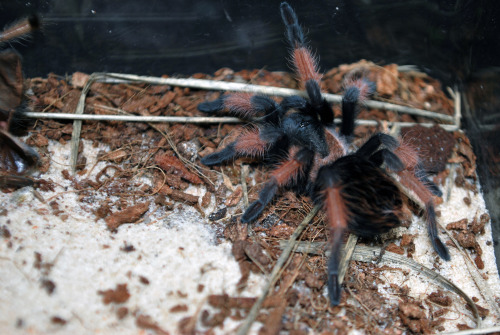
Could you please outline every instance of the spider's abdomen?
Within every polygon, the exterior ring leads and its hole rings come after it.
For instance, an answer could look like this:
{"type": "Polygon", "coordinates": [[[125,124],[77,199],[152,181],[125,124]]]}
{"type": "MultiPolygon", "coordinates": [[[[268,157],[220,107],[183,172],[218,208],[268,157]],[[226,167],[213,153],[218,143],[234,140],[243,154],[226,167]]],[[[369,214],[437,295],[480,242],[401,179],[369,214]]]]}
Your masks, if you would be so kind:
{"type": "Polygon", "coordinates": [[[336,188],[340,190],[340,194],[344,202],[347,214],[347,228],[357,235],[367,237],[384,233],[401,224],[397,214],[403,203],[399,189],[385,172],[367,160],[356,155],[349,155],[339,159],[332,164],[324,167],[319,170],[315,185],[316,200],[322,202],[324,191],[330,188],[336,188]]]}

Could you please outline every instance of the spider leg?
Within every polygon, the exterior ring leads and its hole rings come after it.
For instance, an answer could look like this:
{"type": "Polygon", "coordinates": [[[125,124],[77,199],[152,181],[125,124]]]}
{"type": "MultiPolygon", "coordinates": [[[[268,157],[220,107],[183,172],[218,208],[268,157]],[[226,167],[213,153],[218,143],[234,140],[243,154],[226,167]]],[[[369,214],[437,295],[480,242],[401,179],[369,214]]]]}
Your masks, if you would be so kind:
{"type": "MultiPolygon", "coordinates": [[[[331,252],[330,257],[328,261],[328,291],[330,302],[332,306],[336,306],[340,303],[341,293],[342,293],[339,281],[339,268],[340,258],[342,250],[342,241],[344,234],[347,230],[345,227],[338,227],[334,228],[331,228],[331,252]]],[[[337,214],[341,216],[341,213],[337,214]]],[[[329,220],[331,225],[330,218],[329,220]]]]}
{"type": "Polygon", "coordinates": [[[333,112],[328,102],[322,96],[320,87],[321,79],[321,75],[318,70],[317,62],[311,51],[306,45],[304,35],[300,26],[296,15],[294,11],[288,3],[283,2],[280,7],[283,21],[286,27],[286,34],[288,42],[293,49],[292,54],[292,59],[295,69],[300,81],[304,84],[312,106],[322,122],[328,125],[333,123],[333,112]]]}
{"type": "Polygon", "coordinates": [[[262,212],[266,206],[274,197],[277,191],[279,186],[275,180],[271,179],[264,187],[259,194],[259,199],[250,204],[248,208],[245,211],[241,218],[241,222],[245,223],[254,221],[262,212]]]}
{"type": "Polygon", "coordinates": [[[417,196],[425,205],[425,212],[429,235],[433,246],[435,250],[441,258],[447,261],[451,259],[447,248],[438,236],[437,225],[437,220],[431,191],[415,176],[415,174],[408,170],[404,170],[397,173],[399,175],[400,183],[414,192],[417,196]]]}
{"type": "Polygon", "coordinates": [[[436,193],[431,184],[426,182],[423,172],[419,167],[418,153],[409,145],[403,141],[401,141],[400,146],[393,151],[401,160],[407,169],[397,172],[400,183],[408,189],[412,190],[415,194],[423,203],[425,207],[425,212],[429,235],[433,246],[436,251],[441,258],[447,261],[450,260],[450,255],[448,250],[444,244],[439,238],[437,230],[437,220],[434,207],[434,203],[432,196],[436,193]]]}
{"type": "Polygon", "coordinates": [[[307,101],[303,98],[299,96],[289,96],[284,98],[280,104],[281,108],[285,111],[291,109],[303,109],[307,107],[307,101]]]}
{"type": "Polygon", "coordinates": [[[257,115],[262,114],[267,118],[274,120],[281,116],[281,111],[278,104],[272,99],[266,96],[260,95],[255,95],[248,93],[241,92],[223,96],[213,101],[200,103],[197,108],[204,113],[212,113],[227,109],[232,114],[241,118],[248,119],[257,115]]]}
{"type": "Polygon", "coordinates": [[[31,120],[25,116],[25,112],[31,112],[24,101],[20,106],[16,107],[14,112],[10,116],[8,123],[8,129],[9,133],[14,134],[12,135],[20,136],[25,134],[30,124],[31,120]]]}
{"type": "Polygon", "coordinates": [[[267,132],[265,126],[264,129],[255,128],[245,131],[234,141],[221,150],[208,155],[201,159],[202,164],[209,166],[220,164],[233,158],[244,156],[263,156],[271,147],[274,142],[278,140],[280,133],[273,127],[268,127],[267,132]]]}
{"type": "Polygon", "coordinates": [[[241,222],[252,222],[260,215],[266,206],[274,197],[278,189],[297,180],[298,177],[306,171],[313,157],[313,152],[307,149],[298,150],[298,147],[292,147],[289,152],[289,159],[280,164],[271,174],[270,180],[266,184],[259,194],[259,199],[253,202],[245,211],[241,218],[241,222]]]}
{"type": "Polygon", "coordinates": [[[11,175],[7,175],[5,176],[0,176],[0,188],[8,187],[19,188],[27,186],[31,186],[35,185],[33,180],[26,177],[20,176],[11,175]]]}
{"type": "Polygon", "coordinates": [[[359,78],[358,80],[352,81],[346,84],[345,92],[342,99],[342,121],[340,130],[340,134],[349,139],[354,135],[355,121],[359,112],[359,106],[361,102],[365,101],[367,97],[375,91],[374,83],[359,78]]]}
{"type": "Polygon", "coordinates": [[[448,249],[440,239],[438,235],[437,228],[437,220],[433,201],[429,201],[425,203],[426,211],[426,218],[428,225],[428,230],[432,245],[440,257],[446,261],[449,261],[451,258],[448,249]]]}
{"type": "Polygon", "coordinates": [[[406,167],[397,155],[388,149],[384,148],[377,151],[369,157],[369,160],[377,166],[380,166],[385,163],[388,168],[392,171],[397,172],[402,171],[406,167]]]}
{"type": "Polygon", "coordinates": [[[356,151],[356,155],[369,159],[382,145],[391,151],[395,149],[399,146],[399,141],[395,138],[387,134],[383,133],[377,133],[371,137],[356,151]]]}
{"type": "Polygon", "coordinates": [[[342,172],[342,167],[334,163],[320,169],[317,180],[315,184],[315,202],[322,203],[323,207],[327,214],[327,218],[331,236],[330,240],[331,252],[328,262],[328,290],[330,301],[332,306],[340,304],[341,290],[338,277],[339,273],[339,265],[344,233],[347,232],[349,216],[346,202],[342,195],[343,179],[345,177],[342,172]]]}
{"type": "Polygon", "coordinates": [[[231,159],[236,157],[237,153],[235,149],[235,146],[237,142],[235,141],[226,146],[225,148],[219,151],[210,154],[206,156],[201,159],[201,163],[207,166],[219,165],[220,164],[231,159]]]}
{"type": "Polygon", "coordinates": [[[425,185],[427,189],[431,191],[435,196],[442,197],[443,195],[442,191],[439,188],[434,182],[428,179],[426,171],[422,168],[418,166],[415,169],[415,176],[425,185]]]}
{"type": "Polygon", "coordinates": [[[22,173],[37,164],[40,158],[37,152],[14,136],[4,130],[0,129],[0,169],[8,171],[13,171],[16,173],[22,173]]]}
{"type": "Polygon", "coordinates": [[[324,190],[324,207],[327,213],[328,222],[330,227],[331,239],[331,253],[328,262],[328,289],[331,305],[335,306],[340,303],[341,291],[338,277],[339,273],[339,265],[341,253],[343,236],[347,229],[347,212],[344,201],[342,198],[339,187],[331,185],[324,190]]]}
{"type": "Polygon", "coordinates": [[[206,113],[212,113],[220,111],[224,109],[225,108],[224,103],[224,102],[227,97],[228,96],[221,96],[220,98],[216,99],[216,100],[199,103],[197,107],[199,111],[206,113]]]}
{"type": "Polygon", "coordinates": [[[11,41],[20,38],[22,38],[37,29],[39,29],[41,24],[40,19],[37,15],[32,15],[28,17],[13,24],[6,28],[2,31],[0,31],[0,44],[4,42],[11,41]]]}

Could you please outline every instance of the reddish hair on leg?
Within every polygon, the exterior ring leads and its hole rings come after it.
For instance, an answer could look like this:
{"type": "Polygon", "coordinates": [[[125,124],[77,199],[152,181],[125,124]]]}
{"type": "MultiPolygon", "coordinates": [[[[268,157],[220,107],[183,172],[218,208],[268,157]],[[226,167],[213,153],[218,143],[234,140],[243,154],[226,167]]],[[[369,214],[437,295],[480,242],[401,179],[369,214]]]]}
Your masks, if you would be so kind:
{"type": "Polygon", "coordinates": [[[331,237],[330,241],[331,247],[331,254],[328,263],[328,291],[331,304],[335,306],[340,303],[341,293],[339,278],[339,265],[343,238],[344,234],[347,230],[347,219],[348,213],[343,199],[339,187],[330,187],[323,190],[324,204],[324,208],[327,214],[328,223],[330,227],[331,237]]]}
{"type": "Polygon", "coordinates": [[[298,149],[297,147],[292,147],[289,151],[289,159],[279,164],[277,168],[271,173],[271,178],[276,180],[277,185],[284,186],[292,182],[296,181],[300,174],[304,172],[305,167],[308,162],[304,161],[297,157],[298,149]]]}
{"type": "Polygon", "coordinates": [[[405,170],[397,173],[400,178],[400,183],[414,192],[419,199],[424,203],[426,220],[428,227],[428,232],[433,246],[435,250],[441,258],[447,261],[450,260],[449,252],[445,245],[439,238],[437,230],[437,221],[432,193],[411,171],[405,170]]]}
{"type": "Polygon", "coordinates": [[[40,20],[38,16],[34,15],[14,23],[0,32],[0,43],[12,40],[18,38],[24,37],[40,27],[40,20]]]}
{"type": "Polygon", "coordinates": [[[400,139],[400,145],[393,151],[400,159],[407,169],[413,169],[418,165],[419,161],[419,155],[415,149],[414,150],[413,146],[406,142],[402,139],[400,139]]]}
{"type": "Polygon", "coordinates": [[[368,81],[364,79],[347,79],[344,83],[343,85],[346,90],[350,87],[355,87],[358,89],[359,93],[358,99],[358,103],[362,103],[367,100],[368,97],[374,93],[374,83],[368,81]]]}
{"type": "Polygon", "coordinates": [[[235,143],[235,149],[238,154],[240,154],[255,157],[264,155],[269,148],[271,144],[260,137],[260,132],[258,128],[255,128],[251,130],[246,130],[243,134],[239,136],[235,143]]]}
{"type": "Polygon", "coordinates": [[[305,83],[310,80],[314,80],[316,82],[320,85],[322,75],[318,72],[317,67],[316,60],[307,47],[299,47],[294,49],[292,55],[294,64],[296,68],[297,73],[301,82],[305,83]]]}

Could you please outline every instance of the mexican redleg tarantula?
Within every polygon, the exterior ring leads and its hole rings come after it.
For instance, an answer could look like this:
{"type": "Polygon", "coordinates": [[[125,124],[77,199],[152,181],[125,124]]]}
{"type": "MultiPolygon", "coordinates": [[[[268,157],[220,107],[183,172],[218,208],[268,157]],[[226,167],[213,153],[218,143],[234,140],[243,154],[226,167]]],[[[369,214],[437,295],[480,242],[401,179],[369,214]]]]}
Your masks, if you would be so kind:
{"type": "Polygon", "coordinates": [[[198,107],[200,111],[211,113],[226,109],[233,114],[245,118],[255,118],[254,127],[244,132],[234,141],[221,150],[204,157],[201,162],[207,166],[218,165],[235,158],[243,156],[258,157],[277,165],[259,194],[259,198],[248,207],[241,217],[241,221],[250,223],[258,217],[280,188],[291,187],[310,195],[316,203],[321,205],[326,213],[331,232],[330,243],[332,252],[328,264],[328,288],[331,305],[339,305],[341,293],[338,278],[339,261],[344,233],[348,231],[360,236],[369,237],[384,233],[401,224],[397,214],[404,203],[400,189],[389,173],[398,175],[399,183],[411,190],[424,203],[429,235],[434,248],[441,258],[448,261],[450,257],[447,249],[438,236],[433,194],[439,194],[437,187],[427,180],[419,168],[417,153],[403,141],[383,133],[377,133],[370,138],[357,150],[351,150],[356,117],[361,102],[374,92],[374,85],[365,79],[352,80],[347,83],[342,102],[342,120],[339,130],[335,127],[333,109],[323,97],[320,88],[321,75],[318,71],[316,61],[306,43],[294,10],[284,1],[280,7],[283,21],[286,27],[286,36],[292,50],[292,59],[298,78],[307,92],[307,99],[297,96],[286,97],[279,103],[266,96],[241,93],[225,95],[214,101],[201,103],[198,107]]]}

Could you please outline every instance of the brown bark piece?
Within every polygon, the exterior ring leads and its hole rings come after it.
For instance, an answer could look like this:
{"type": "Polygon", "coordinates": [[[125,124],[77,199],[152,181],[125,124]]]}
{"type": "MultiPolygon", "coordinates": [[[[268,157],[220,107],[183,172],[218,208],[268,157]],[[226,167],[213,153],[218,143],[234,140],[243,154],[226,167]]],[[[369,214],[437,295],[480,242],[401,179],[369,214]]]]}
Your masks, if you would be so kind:
{"type": "Polygon", "coordinates": [[[114,303],[118,304],[126,302],[130,297],[130,293],[129,293],[127,288],[127,284],[123,284],[117,284],[116,288],[113,290],[114,289],[109,289],[105,291],[98,291],[98,295],[99,294],[103,296],[103,303],[107,305],[107,304],[114,303]]]}
{"type": "Polygon", "coordinates": [[[108,228],[112,231],[116,230],[121,224],[130,223],[134,223],[140,219],[144,213],[148,210],[150,202],[141,203],[136,205],[130,206],[118,212],[113,213],[108,216],[105,220],[108,228]]]}
{"type": "Polygon", "coordinates": [[[176,157],[165,153],[161,153],[156,155],[155,160],[156,164],[166,172],[176,174],[182,178],[194,184],[202,184],[202,180],[195,174],[189,171],[180,160],[176,157]]]}
{"type": "Polygon", "coordinates": [[[161,328],[149,315],[148,315],[141,314],[136,317],[136,326],[140,328],[154,331],[157,334],[164,335],[168,335],[169,333],[161,328]]]}
{"type": "Polygon", "coordinates": [[[172,200],[185,203],[189,205],[193,205],[198,204],[198,197],[178,190],[172,189],[170,187],[164,186],[160,189],[160,193],[168,195],[172,200]]]}

